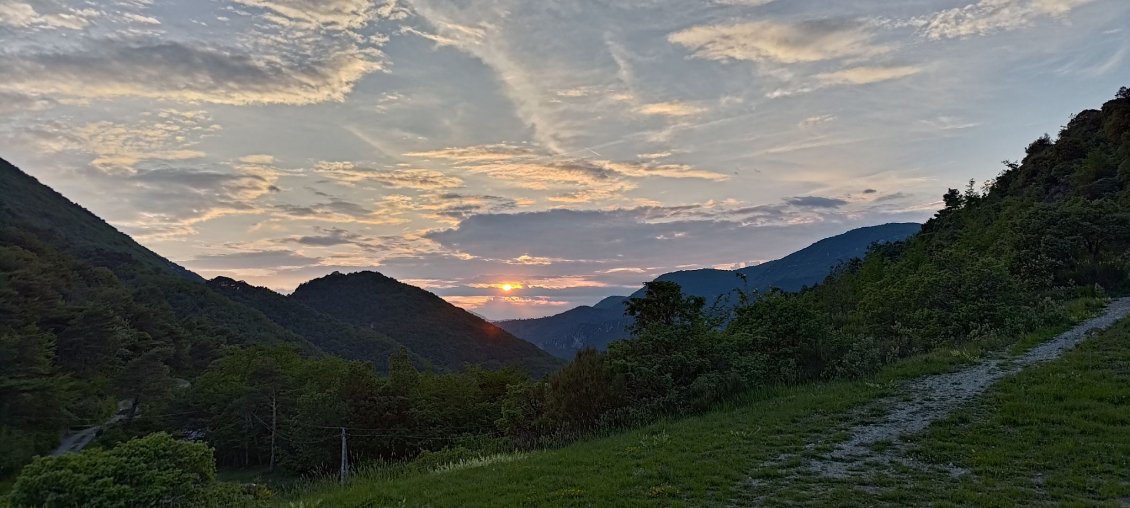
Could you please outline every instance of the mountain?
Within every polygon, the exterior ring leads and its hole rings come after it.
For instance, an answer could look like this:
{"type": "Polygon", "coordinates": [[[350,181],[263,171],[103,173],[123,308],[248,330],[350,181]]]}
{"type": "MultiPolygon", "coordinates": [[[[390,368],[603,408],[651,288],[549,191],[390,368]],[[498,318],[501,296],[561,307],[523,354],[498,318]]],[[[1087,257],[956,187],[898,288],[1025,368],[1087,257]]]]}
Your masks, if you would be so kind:
{"type": "Polygon", "coordinates": [[[136,405],[164,393],[175,377],[188,378],[202,371],[234,345],[292,345],[310,355],[319,350],[302,336],[268,319],[263,313],[235,302],[207,287],[202,278],[149,250],[95,216],[7,162],[0,159],[0,406],[0,478],[34,457],[51,450],[58,442],[60,431],[85,422],[104,420],[106,408],[127,397],[136,405]]]}
{"type": "Polygon", "coordinates": [[[295,347],[306,357],[328,354],[370,362],[385,371],[389,355],[409,343],[408,359],[419,368],[459,368],[465,363],[499,366],[515,362],[540,375],[554,369],[560,362],[536,347],[443,302],[428,301],[404,287],[391,294],[398,302],[395,319],[400,326],[357,326],[304,305],[301,301],[230,279],[216,279],[207,284],[202,277],[158,255],[6,161],[0,159],[0,414],[0,479],[32,458],[56,447],[61,431],[90,421],[105,421],[107,409],[125,398],[136,406],[165,397],[176,378],[192,379],[240,346],[295,347]],[[404,334],[405,342],[393,339],[377,330],[388,328],[404,334]],[[411,346],[417,343],[436,356],[436,362],[411,346]],[[447,346],[427,342],[451,339],[447,346]]]}
{"type": "MultiPolygon", "coordinates": [[[[792,292],[821,282],[835,266],[850,259],[863,257],[872,244],[901,241],[918,232],[922,225],[914,223],[890,223],[881,225],[859,228],[822,240],[783,258],[734,271],[710,269],[678,271],[661,275],[655,280],[672,281],[680,284],[685,294],[705,297],[708,305],[717,301],[723,305],[737,303],[725,299],[736,290],[763,291],[773,287],[792,292]]],[[[517,336],[529,340],[559,358],[570,358],[579,350],[589,347],[604,349],[608,343],[625,337],[632,318],[624,316],[624,303],[628,297],[612,296],[593,306],[581,306],[556,315],[540,318],[499,321],[497,325],[517,336]]],[[[640,297],[644,293],[641,288],[631,296],[640,297]]]]}
{"type": "MultiPolygon", "coordinates": [[[[209,287],[232,300],[260,311],[277,324],[300,335],[324,352],[344,358],[369,361],[381,372],[388,372],[388,358],[402,347],[400,343],[374,330],[348,324],[327,314],[320,312],[267,288],[259,287],[225,277],[217,277],[207,282],[209,287]]],[[[430,369],[432,363],[409,350],[409,357],[417,368],[430,369]]]]}
{"type": "MultiPolygon", "coordinates": [[[[862,258],[873,243],[889,243],[903,240],[918,232],[922,225],[915,223],[889,223],[881,225],[858,228],[839,235],[823,239],[801,250],[779,259],[733,271],[706,269],[671,272],[660,276],[656,280],[677,282],[683,288],[684,293],[704,297],[709,305],[717,299],[732,294],[733,290],[742,289],[760,291],[776,288],[791,292],[820,283],[836,265],[854,258],[862,258]],[[738,274],[745,277],[744,283],[738,274]]],[[[642,297],[644,289],[640,288],[632,297],[642,297]]]]}
{"type": "Polygon", "coordinates": [[[558,314],[542,318],[509,320],[497,322],[498,326],[519,337],[527,338],[546,351],[560,358],[571,359],[578,350],[590,347],[603,350],[611,342],[625,337],[627,328],[634,320],[624,314],[624,303],[627,297],[613,296],[605,299],[593,306],[580,306],[558,314]]]}
{"type": "Polygon", "coordinates": [[[130,297],[140,305],[158,308],[170,314],[176,328],[210,339],[196,344],[196,355],[203,361],[201,348],[211,348],[230,343],[295,343],[308,350],[316,349],[300,336],[272,322],[255,310],[237,304],[206,287],[201,277],[142,246],[104,221],[0,158],[0,225],[10,233],[33,241],[45,249],[91,269],[107,269],[118,284],[131,291],[130,297]]]}
{"type": "Polygon", "coordinates": [[[297,302],[351,324],[379,332],[393,339],[442,368],[457,369],[468,363],[493,368],[517,364],[537,377],[559,367],[561,362],[530,343],[516,337],[501,328],[447,302],[434,294],[372,271],[347,274],[335,273],[301,284],[290,297],[297,302]]]}

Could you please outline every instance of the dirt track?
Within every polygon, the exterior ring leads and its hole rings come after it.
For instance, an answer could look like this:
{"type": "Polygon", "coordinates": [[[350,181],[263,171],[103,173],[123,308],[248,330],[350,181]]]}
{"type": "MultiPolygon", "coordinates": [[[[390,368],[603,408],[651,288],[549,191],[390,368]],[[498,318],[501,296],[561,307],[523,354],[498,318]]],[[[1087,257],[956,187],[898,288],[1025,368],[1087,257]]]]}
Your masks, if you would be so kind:
{"type": "MultiPolygon", "coordinates": [[[[1014,374],[1029,365],[1054,359],[1078,345],[1089,333],[1107,328],[1130,314],[1130,297],[1112,301],[1101,314],[1034,348],[1022,355],[1005,359],[989,360],[955,372],[925,377],[908,383],[898,398],[878,402],[892,409],[877,421],[848,429],[849,438],[824,457],[811,462],[810,467],[814,472],[833,478],[847,478],[866,471],[869,465],[897,463],[909,466],[939,468],[918,464],[904,456],[898,443],[901,436],[915,434],[983,392],[996,381],[1014,374]],[[876,443],[889,443],[894,446],[876,447],[876,443]]],[[[964,474],[960,469],[942,466],[944,472],[954,475],[964,474]]]]}

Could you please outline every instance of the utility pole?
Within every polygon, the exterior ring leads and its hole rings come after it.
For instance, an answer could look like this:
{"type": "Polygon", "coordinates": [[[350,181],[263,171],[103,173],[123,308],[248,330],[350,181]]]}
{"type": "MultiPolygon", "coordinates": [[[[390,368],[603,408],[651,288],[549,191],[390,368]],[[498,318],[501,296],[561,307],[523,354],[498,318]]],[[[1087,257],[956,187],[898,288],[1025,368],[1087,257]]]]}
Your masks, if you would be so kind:
{"type": "Polygon", "coordinates": [[[272,394],[271,403],[272,414],[271,433],[271,443],[269,472],[274,472],[276,464],[276,446],[277,424],[277,394],[272,394]]]}
{"type": "Polygon", "coordinates": [[[340,477],[340,483],[345,484],[348,479],[348,462],[346,432],[346,428],[341,426],[341,454],[340,477]]]}

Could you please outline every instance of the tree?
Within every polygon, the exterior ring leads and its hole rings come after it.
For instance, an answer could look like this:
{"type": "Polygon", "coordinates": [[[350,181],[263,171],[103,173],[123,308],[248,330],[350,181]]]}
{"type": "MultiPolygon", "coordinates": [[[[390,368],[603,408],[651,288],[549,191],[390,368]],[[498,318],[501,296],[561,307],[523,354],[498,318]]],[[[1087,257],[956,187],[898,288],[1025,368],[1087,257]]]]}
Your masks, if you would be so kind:
{"type": "Polygon", "coordinates": [[[1122,99],[1130,99],[1130,87],[1122,86],[1116,95],[1117,98],[1122,99]]]}
{"type": "Polygon", "coordinates": [[[71,399],[69,379],[56,371],[52,364],[53,352],[53,336],[31,327],[12,332],[0,332],[0,375],[0,477],[7,476],[36,454],[49,450],[57,440],[57,433],[49,426],[45,429],[44,422],[68,421],[64,408],[71,399]]]}
{"type": "Polygon", "coordinates": [[[132,401],[127,419],[131,422],[135,417],[139,407],[144,402],[159,398],[168,393],[173,384],[170,374],[170,369],[164,362],[172,353],[172,349],[162,348],[157,348],[149,350],[130,360],[122,370],[117,381],[118,388],[123,395],[127,395],[132,401]]]}
{"type": "Polygon", "coordinates": [[[679,284],[669,281],[654,281],[645,283],[645,294],[643,298],[630,298],[626,303],[626,314],[636,319],[630,330],[633,335],[637,335],[651,326],[685,326],[704,319],[703,309],[706,301],[701,297],[695,296],[684,297],[679,284]]]}
{"type": "Polygon", "coordinates": [[[594,429],[601,415],[617,405],[613,379],[602,354],[592,349],[586,349],[578,352],[573,361],[548,378],[547,408],[549,416],[559,427],[573,431],[594,429]]]}

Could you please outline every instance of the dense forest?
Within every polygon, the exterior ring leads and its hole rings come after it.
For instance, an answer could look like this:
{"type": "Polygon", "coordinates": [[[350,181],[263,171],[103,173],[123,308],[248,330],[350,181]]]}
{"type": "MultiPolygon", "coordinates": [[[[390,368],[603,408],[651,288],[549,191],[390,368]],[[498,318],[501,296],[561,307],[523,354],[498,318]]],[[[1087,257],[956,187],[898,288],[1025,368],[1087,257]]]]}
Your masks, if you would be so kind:
{"type": "MultiPolygon", "coordinates": [[[[0,227],[0,345],[6,358],[20,359],[0,365],[0,474],[14,474],[33,455],[51,449],[60,427],[99,420],[118,397],[132,401],[130,416],[100,439],[106,450],[35,460],[16,481],[14,498],[35,505],[44,488],[43,476],[62,470],[85,475],[101,460],[114,462],[113,445],[143,447],[146,441],[128,439],[162,431],[205,442],[219,465],[266,465],[298,473],[331,472],[339,463],[337,440],[343,428],[350,436],[351,463],[401,461],[428,455],[552,445],[596,431],[636,425],[661,417],[699,411],[753,387],[862,376],[894,360],[944,346],[1007,337],[1066,319],[1063,303],[1073,298],[1125,292],[1130,281],[1130,89],[1101,107],[1076,114],[1054,139],[1045,135],[1028,146],[1023,161],[1009,162],[994,180],[944,193],[945,206],[910,239],[874,247],[863,259],[843,264],[822,283],[793,294],[770,290],[757,295],[737,295],[739,307],[712,313],[703,298],[684,295],[676,283],[656,280],[624,307],[633,320],[632,339],[613,343],[605,353],[585,349],[560,370],[536,379],[519,369],[430,372],[405,347],[392,352],[385,375],[368,362],[326,356],[306,337],[176,271],[151,258],[124,265],[92,265],[81,243],[47,241],[27,232],[32,223],[16,221],[6,194],[0,227]],[[160,286],[138,281],[157,270],[161,273],[160,286]]],[[[101,481],[138,489],[137,475],[110,472],[101,481]]],[[[323,306],[301,296],[296,300],[326,315],[342,300],[323,306]]],[[[367,310],[348,322],[361,328],[375,324],[367,310]]],[[[161,499],[193,499],[185,493],[161,499]]]]}

